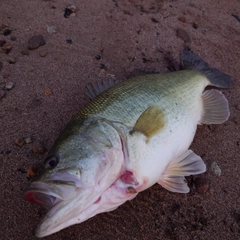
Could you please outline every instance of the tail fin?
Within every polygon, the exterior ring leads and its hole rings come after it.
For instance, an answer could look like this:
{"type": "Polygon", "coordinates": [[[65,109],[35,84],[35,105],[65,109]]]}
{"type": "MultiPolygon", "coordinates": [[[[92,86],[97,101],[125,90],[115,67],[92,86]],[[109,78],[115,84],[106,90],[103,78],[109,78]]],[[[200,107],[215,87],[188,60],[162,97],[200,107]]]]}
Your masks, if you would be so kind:
{"type": "Polygon", "coordinates": [[[185,48],[182,53],[182,65],[184,69],[196,69],[206,75],[209,80],[211,83],[211,85],[221,88],[229,88],[233,86],[235,82],[231,79],[229,75],[222,73],[222,72],[215,68],[210,68],[208,64],[196,54],[192,52],[189,48],[185,48]]]}

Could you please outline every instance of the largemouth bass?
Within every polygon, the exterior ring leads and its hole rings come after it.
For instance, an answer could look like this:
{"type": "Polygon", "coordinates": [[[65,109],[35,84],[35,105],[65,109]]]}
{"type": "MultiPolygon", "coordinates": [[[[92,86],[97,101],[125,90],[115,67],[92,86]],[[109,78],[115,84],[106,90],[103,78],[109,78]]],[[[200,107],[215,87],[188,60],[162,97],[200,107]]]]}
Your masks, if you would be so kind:
{"type": "Polygon", "coordinates": [[[136,197],[138,193],[158,183],[169,191],[183,193],[189,193],[189,188],[184,176],[203,173],[207,169],[201,157],[188,149],[194,137],[198,124],[220,124],[226,121],[229,116],[228,102],[221,92],[215,89],[205,90],[207,86],[226,88],[231,86],[233,82],[228,75],[222,73],[216,69],[210,68],[206,62],[186,48],[182,54],[182,62],[186,69],[179,71],[162,74],[154,74],[135,77],[115,85],[106,90],[106,85],[113,85],[110,82],[96,85],[88,92],[93,99],[66,127],[57,139],[46,158],[39,166],[34,168],[34,176],[31,182],[24,192],[25,200],[41,205],[49,210],[37,227],[35,233],[37,237],[47,236],[71,225],[80,223],[100,213],[114,210],[123,203],[136,197]],[[103,92],[95,97],[96,93],[103,92]]]}

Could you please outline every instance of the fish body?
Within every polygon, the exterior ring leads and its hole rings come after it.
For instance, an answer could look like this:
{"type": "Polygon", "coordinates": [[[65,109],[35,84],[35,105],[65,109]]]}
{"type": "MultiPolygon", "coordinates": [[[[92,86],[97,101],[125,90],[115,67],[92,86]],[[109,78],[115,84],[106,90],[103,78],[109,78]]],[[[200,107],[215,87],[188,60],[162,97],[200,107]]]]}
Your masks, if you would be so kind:
{"type": "Polygon", "coordinates": [[[37,170],[32,182],[25,190],[24,195],[28,201],[39,204],[49,210],[36,229],[36,236],[41,237],[51,234],[71,225],[82,222],[99,213],[113,210],[125,202],[134,198],[140,192],[158,183],[170,191],[185,193],[190,192],[184,177],[206,171],[206,166],[200,157],[191,151],[189,147],[194,137],[198,124],[219,124],[227,120],[229,116],[228,104],[226,98],[218,90],[205,90],[206,86],[229,87],[233,81],[226,75],[215,69],[210,68],[203,60],[188,50],[184,50],[183,55],[183,62],[189,69],[163,74],[153,74],[131,78],[104,91],[93,99],[65,128],[54,144],[47,157],[37,170]]]}

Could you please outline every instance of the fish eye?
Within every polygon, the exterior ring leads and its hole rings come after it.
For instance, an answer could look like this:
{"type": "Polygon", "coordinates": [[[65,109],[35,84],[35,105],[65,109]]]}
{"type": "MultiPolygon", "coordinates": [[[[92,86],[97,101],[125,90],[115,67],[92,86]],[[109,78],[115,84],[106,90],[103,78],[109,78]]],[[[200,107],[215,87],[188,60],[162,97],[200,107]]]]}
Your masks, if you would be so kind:
{"type": "Polygon", "coordinates": [[[58,157],[54,155],[55,156],[50,156],[46,158],[44,162],[45,168],[51,169],[55,167],[56,167],[59,162],[59,158],[58,157]]]}

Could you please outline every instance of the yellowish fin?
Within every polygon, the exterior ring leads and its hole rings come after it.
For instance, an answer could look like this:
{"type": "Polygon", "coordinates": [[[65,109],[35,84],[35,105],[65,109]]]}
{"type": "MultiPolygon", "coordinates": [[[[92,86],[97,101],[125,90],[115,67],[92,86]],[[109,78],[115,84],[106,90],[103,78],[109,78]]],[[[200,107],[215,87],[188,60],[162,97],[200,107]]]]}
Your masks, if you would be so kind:
{"type": "Polygon", "coordinates": [[[202,173],[206,171],[206,166],[200,156],[196,155],[193,151],[189,150],[188,150],[182,154],[178,157],[172,160],[167,167],[160,180],[158,183],[169,191],[183,193],[187,193],[189,192],[189,188],[186,181],[184,176],[194,175],[202,173]]]}

